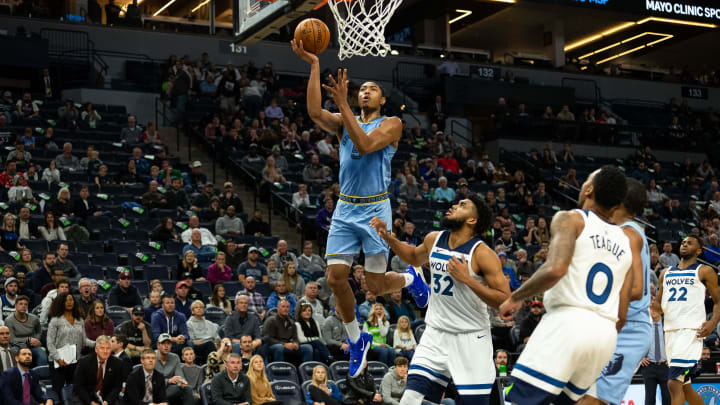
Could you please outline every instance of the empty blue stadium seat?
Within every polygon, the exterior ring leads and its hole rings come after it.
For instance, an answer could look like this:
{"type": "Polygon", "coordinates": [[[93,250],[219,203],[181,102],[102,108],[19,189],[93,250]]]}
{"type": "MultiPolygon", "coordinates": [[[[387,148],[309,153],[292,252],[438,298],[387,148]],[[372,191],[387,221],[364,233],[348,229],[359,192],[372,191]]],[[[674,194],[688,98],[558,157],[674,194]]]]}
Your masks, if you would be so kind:
{"type": "Polygon", "coordinates": [[[277,400],[283,403],[283,405],[305,405],[305,399],[302,390],[298,383],[290,381],[275,381],[271,383],[271,388],[277,400]]]}
{"type": "Polygon", "coordinates": [[[299,382],[297,370],[293,364],[286,362],[282,362],[278,361],[276,362],[272,362],[266,365],[266,373],[269,381],[275,381],[290,381],[298,384],[299,382]]]}

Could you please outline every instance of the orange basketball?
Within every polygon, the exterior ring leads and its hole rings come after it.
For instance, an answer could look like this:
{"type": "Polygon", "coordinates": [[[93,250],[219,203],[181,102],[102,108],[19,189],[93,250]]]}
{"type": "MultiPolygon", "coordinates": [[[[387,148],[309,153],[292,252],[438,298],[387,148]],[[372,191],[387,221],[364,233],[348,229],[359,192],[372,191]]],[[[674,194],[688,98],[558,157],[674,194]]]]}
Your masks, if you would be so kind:
{"type": "Polygon", "coordinates": [[[303,47],[306,51],[314,54],[318,54],[322,52],[327,48],[330,38],[330,31],[326,24],[321,20],[314,18],[309,18],[300,22],[297,26],[294,34],[294,38],[296,42],[302,41],[303,47]]]}

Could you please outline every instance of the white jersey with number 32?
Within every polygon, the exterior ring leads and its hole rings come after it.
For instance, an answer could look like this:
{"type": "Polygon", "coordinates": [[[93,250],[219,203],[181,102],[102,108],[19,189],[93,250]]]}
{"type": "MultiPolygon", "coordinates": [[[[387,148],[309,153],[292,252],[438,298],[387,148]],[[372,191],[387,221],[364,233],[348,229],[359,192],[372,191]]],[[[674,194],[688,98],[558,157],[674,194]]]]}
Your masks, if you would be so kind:
{"type": "Polygon", "coordinates": [[[618,320],[619,294],[632,261],[632,255],[629,240],[620,227],[605,221],[589,210],[573,210],[583,216],[584,228],[575,242],[574,252],[566,275],[544,295],[544,304],[548,312],[564,307],[575,307],[590,310],[614,322],[618,320]]]}

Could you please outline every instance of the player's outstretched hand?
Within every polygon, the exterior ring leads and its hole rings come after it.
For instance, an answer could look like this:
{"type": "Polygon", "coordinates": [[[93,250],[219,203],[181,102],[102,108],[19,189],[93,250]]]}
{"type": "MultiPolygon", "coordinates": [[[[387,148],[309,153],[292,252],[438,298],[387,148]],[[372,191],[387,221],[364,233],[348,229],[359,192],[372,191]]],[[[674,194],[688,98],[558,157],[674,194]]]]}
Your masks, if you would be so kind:
{"type": "Polygon", "coordinates": [[[464,284],[468,283],[470,279],[470,271],[467,262],[463,256],[459,261],[456,256],[451,256],[450,260],[449,260],[447,269],[449,273],[455,280],[464,284]]]}
{"type": "Polygon", "coordinates": [[[370,222],[370,227],[374,228],[380,237],[384,237],[388,235],[387,228],[387,223],[377,217],[373,217],[370,222]]]}
{"type": "Polygon", "coordinates": [[[711,333],[713,332],[714,327],[713,322],[709,321],[705,321],[697,332],[697,337],[701,338],[705,338],[706,337],[711,333]]]}
{"type": "Polygon", "coordinates": [[[293,50],[295,54],[296,54],[303,60],[310,64],[319,63],[318,57],[315,54],[308,52],[303,48],[302,41],[296,42],[294,39],[290,41],[293,50]]]}
{"type": "Polygon", "coordinates": [[[514,301],[512,296],[503,302],[499,308],[500,317],[505,320],[509,320],[515,317],[522,304],[522,301],[518,302],[514,301]]]}
{"type": "Polygon", "coordinates": [[[330,74],[329,79],[332,85],[330,86],[323,84],[322,85],[323,88],[331,93],[334,101],[337,105],[341,105],[343,103],[347,103],[348,91],[348,86],[349,80],[347,80],[347,69],[338,69],[337,82],[330,74]]]}

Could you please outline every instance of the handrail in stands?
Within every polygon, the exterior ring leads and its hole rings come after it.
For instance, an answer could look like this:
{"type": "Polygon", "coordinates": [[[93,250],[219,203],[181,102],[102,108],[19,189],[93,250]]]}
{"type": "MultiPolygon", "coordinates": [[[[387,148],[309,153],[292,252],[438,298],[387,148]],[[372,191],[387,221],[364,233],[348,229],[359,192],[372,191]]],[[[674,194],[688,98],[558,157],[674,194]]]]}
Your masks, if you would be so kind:
{"type": "Polygon", "coordinates": [[[472,135],[472,121],[468,121],[471,125],[468,126],[456,120],[452,120],[450,124],[450,134],[454,137],[456,136],[464,140],[472,148],[472,139],[469,139],[458,132],[455,131],[455,127],[456,125],[466,130],[472,135]]]}

